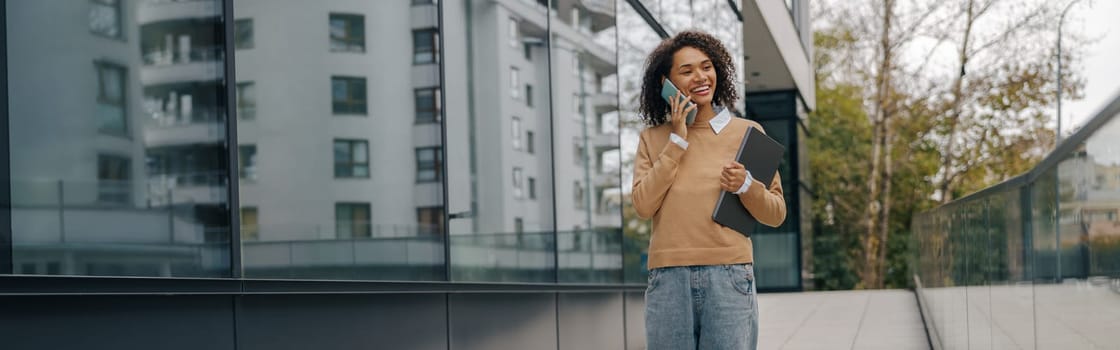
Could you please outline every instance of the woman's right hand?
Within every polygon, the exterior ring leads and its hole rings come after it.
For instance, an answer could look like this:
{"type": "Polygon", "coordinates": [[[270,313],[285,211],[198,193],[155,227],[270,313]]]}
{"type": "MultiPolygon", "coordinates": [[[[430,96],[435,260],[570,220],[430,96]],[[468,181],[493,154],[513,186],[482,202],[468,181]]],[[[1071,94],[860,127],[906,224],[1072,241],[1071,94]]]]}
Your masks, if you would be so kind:
{"type": "Polygon", "coordinates": [[[679,90],[677,94],[670,102],[670,120],[672,128],[672,132],[683,138],[687,138],[687,128],[686,121],[687,115],[697,108],[697,104],[691,103],[691,98],[683,95],[679,90]]]}

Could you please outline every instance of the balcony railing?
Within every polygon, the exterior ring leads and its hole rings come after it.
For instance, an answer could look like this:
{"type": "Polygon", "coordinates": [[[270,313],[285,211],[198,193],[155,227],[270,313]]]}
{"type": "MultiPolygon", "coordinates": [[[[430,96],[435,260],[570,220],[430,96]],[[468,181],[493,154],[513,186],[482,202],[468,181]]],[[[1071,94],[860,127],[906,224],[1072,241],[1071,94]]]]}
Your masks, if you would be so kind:
{"type": "Polygon", "coordinates": [[[1116,138],[1120,133],[1120,97],[1117,97],[1079,131],[1062,143],[1034,169],[1013,179],[915,216],[911,225],[917,249],[912,261],[915,282],[931,339],[944,348],[965,348],[976,336],[985,339],[998,332],[1001,336],[992,338],[991,348],[1032,347],[1045,348],[1082,348],[1105,347],[1120,343],[1120,333],[1084,330],[1115,329],[1120,323],[1120,314],[1102,312],[1120,300],[1120,192],[1120,172],[1120,158],[1116,138]],[[1060,340],[1061,346],[1056,343],[1033,343],[1045,339],[1060,340]]]}
{"type": "Polygon", "coordinates": [[[148,66],[161,66],[201,62],[209,62],[220,61],[224,59],[224,48],[221,46],[204,46],[200,47],[193,47],[188,50],[182,50],[177,48],[170,50],[163,49],[147,52],[142,55],[144,64],[148,66]]]}

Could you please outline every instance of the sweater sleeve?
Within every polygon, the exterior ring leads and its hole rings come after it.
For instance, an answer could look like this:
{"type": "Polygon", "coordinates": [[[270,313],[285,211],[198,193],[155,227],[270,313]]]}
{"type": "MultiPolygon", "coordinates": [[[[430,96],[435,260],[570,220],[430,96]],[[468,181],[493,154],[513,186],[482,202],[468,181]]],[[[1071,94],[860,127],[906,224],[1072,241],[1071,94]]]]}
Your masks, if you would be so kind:
{"type": "Polygon", "coordinates": [[[752,179],[753,183],[746,192],[739,194],[740,201],[749,212],[762,224],[772,227],[780,226],[784,221],[786,217],[787,211],[780,175],[776,173],[772,182],[768,188],[760,181],[752,179]]]}
{"type": "Polygon", "coordinates": [[[663,148],[655,153],[650,150],[651,145],[647,138],[652,134],[647,131],[641,134],[635,162],[634,178],[632,188],[632,203],[639,217],[647,219],[651,218],[660,208],[664,199],[676,176],[679,162],[685,151],[682,147],[672,142],[665,142],[663,148]]]}

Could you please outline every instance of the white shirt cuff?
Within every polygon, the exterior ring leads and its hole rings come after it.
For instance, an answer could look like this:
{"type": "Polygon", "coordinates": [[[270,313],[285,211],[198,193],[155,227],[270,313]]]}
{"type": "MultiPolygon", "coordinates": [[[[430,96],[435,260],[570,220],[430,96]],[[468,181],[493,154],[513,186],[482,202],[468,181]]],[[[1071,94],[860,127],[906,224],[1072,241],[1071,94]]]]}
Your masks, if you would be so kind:
{"type": "Polygon", "coordinates": [[[685,139],[674,133],[670,133],[670,141],[678,145],[683,149],[687,150],[689,144],[685,139]]]}
{"type": "Polygon", "coordinates": [[[738,191],[734,192],[734,194],[741,194],[746,192],[749,188],[753,182],[753,178],[748,170],[746,173],[746,178],[743,184],[739,189],[738,191]]]}

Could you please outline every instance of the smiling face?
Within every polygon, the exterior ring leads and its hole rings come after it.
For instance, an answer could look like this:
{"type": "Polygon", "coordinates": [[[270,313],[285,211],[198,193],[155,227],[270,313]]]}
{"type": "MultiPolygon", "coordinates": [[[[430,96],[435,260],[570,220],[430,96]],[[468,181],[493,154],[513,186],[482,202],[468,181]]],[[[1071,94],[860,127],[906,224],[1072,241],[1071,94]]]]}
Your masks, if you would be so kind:
{"type": "Polygon", "coordinates": [[[693,47],[687,46],[680,49],[673,54],[672,64],[668,77],[670,81],[687,95],[692,96],[692,101],[702,106],[711,104],[717,84],[717,75],[714,64],[708,56],[702,51],[693,47]]]}

